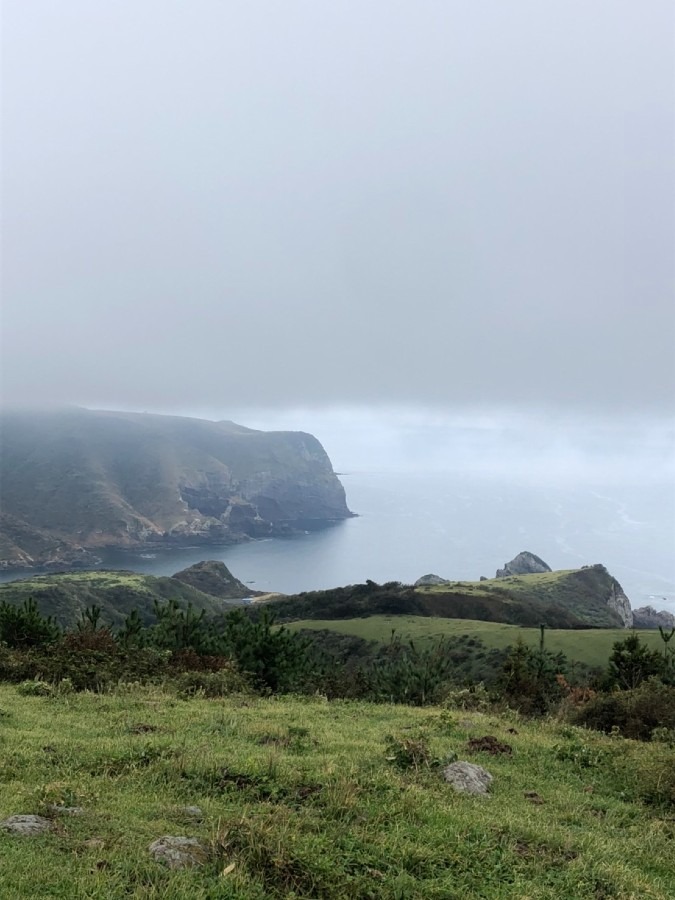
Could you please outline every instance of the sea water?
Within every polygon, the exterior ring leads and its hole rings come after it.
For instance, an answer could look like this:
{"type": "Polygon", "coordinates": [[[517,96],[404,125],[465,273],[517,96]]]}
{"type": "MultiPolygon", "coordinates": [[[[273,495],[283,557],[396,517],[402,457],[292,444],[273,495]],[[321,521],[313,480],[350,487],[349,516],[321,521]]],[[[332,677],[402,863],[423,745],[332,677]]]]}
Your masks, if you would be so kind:
{"type": "Polygon", "coordinates": [[[439,473],[358,471],[341,475],[350,508],[359,516],[323,530],[285,538],[267,539],[226,547],[196,547],[135,553],[108,552],[102,560],[105,567],[130,569],[147,574],[169,575],[204,558],[222,560],[236,577],[258,590],[291,593],[371,580],[411,582],[431,572],[449,579],[478,579],[481,575],[492,577],[497,569],[523,549],[537,554],[556,570],[601,563],[620,581],[634,608],[649,604],[675,613],[675,490],[672,484],[612,485],[593,484],[542,486],[496,478],[439,473]]]}

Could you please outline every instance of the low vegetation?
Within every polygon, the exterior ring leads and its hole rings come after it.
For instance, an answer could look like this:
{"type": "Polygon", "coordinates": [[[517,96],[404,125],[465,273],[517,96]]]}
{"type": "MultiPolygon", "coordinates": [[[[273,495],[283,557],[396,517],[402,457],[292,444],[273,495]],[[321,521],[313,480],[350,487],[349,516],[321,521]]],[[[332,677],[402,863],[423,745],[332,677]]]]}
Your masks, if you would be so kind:
{"type": "Polygon", "coordinates": [[[667,898],[675,878],[675,863],[668,849],[675,835],[675,632],[658,632],[659,645],[652,649],[631,633],[614,642],[607,665],[593,674],[550,647],[544,624],[534,645],[519,638],[500,650],[465,634],[419,643],[393,633],[385,644],[326,630],[300,632],[274,622],[272,604],[212,616],[174,600],[156,601],[149,623],[134,609],[119,628],[106,623],[101,606],[87,606],[73,628],[64,630],[29,598],[21,604],[0,603],[0,742],[3,746],[0,896],[19,898],[336,898],[667,898]],[[461,795],[445,780],[458,762],[480,765],[493,777],[489,798],[461,795]],[[194,866],[173,868],[150,854],[150,845],[164,853],[174,838],[192,850],[194,866]],[[12,816],[41,816],[42,834],[26,837],[11,833],[12,816]]]}
{"type": "Polygon", "coordinates": [[[415,588],[394,581],[381,585],[371,581],[322,591],[307,592],[274,601],[275,615],[282,620],[306,619],[341,620],[373,615],[426,616],[450,619],[471,619],[535,627],[544,622],[549,628],[614,628],[623,626],[620,617],[608,604],[608,599],[619,586],[603,566],[599,565],[575,570],[551,572],[477,581],[445,582],[435,586],[415,588]]]}
{"type": "Polygon", "coordinates": [[[27,696],[10,685],[0,685],[0,738],[3,748],[1,817],[19,813],[45,815],[53,830],[31,839],[0,833],[3,861],[0,873],[0,895],[15,898],[207,898],[475,898],[669,898],[675,881],[672,807],[675,778],[672,752],[665,743],[640,744],[563,724],[525,721],[520,716],[425,707],[236,693],[224,698],[189,697],[169,687],[120,685],[113,692],[27,696]],[[442,766],[459,757],[486,767],[494,777],[490,799],[458,795],[442,778],[442,766]],[[196,837],[203,849],[202,865],[173,871],[150,856],[148,846],[163,834],[196,837]]]}

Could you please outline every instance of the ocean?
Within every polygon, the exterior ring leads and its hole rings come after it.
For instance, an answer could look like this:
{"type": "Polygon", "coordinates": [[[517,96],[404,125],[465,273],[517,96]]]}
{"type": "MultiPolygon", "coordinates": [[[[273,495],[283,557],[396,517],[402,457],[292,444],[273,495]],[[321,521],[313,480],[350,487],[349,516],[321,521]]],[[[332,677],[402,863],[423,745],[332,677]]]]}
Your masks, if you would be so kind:
{"type": "Polygon", "coordinates": [[[359,516],[320,531],[288,538],[260,540],[230,547],[198,547],[139,553],[109,552],[103,560],[106,567],[131,569],[148,574],[169,575],[204,558],[222,560],[236,577],[258,590],[291,593],[371,580],[412,582],[424,574],[433,573],[449,579],[477,579],[482,575],[493,577],[497,569],[523,549],[535,553],[556,570],[601,562],[620,581],[634,609],[647,604],[675,612],[675,491],[671,483],[628,484],[530,485],[524,480],[510,481],[497,477],[440,473],[355,471],[341,475],[350,508],[359,516]]]}

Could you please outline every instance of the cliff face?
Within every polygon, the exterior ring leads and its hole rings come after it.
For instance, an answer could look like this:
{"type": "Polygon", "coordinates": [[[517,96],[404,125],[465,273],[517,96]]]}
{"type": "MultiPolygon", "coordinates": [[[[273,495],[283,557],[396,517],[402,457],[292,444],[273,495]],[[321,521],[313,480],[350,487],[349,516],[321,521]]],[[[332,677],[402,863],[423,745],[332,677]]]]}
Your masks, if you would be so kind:
{"type": "Polygon", "coordinates": [[[70,410],[57,412],[4,414],[1,421],[0,500],[5,522],[0,524],[0,564],[6,567],[87,562],[90,554],[103,547],[141,547],[150,543],[224,542],[318,527],[349,517],[344,491],[321,444],[310,434],[287,432],[258,432],[235,424],[155,415],[70,410]]]}
{"type": "Polygon", "coordinates": [[[607,603],[608,607],[618,615],[626,629],[633,626],[634,622],[633,613],[631,609],[629,598],[627,597],[618,581],[611,576],[611,583],[607,603]]]}
{"type": "Polygon", "coordinates": [[[668,630],[675,627],[675,615],[664,610],[658,612],[653,606],[646,606],[633,611],[633,627],[641,629],[653,628],[654,629],[661,627],[668,630]]]}

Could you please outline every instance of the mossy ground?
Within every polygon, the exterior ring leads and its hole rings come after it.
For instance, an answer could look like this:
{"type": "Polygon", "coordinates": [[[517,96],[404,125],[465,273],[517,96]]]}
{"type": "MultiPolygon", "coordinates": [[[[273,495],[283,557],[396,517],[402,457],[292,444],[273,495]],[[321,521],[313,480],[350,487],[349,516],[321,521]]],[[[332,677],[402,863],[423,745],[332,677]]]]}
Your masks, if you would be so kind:
{"type": "Polygon", "coordinates": [[[0,685],[0,816],[45,812],[48,802],[83,806],[83,815],[56,818],[54,832],[33,839],[0,834],[0,896],[10,898],[242,898],[511,898],[670,898],[675,884],[674,821],[671,807],[646,805],[643,788],[673,764],[673,750],[599,735],[555,723],[526,723],[509,716],[298,698],[261,699],[253,696],[184,700],[167,690],[131,686],[110,694],[85,694],[48,698],[23,696],[12,686],[0,685]],[[434,758],[453,753],[489,768],[495,778],[491,799],[460,796],[442,781],[438,767],[399,769],[386,760],[386,737],[422,739],[434,758]],[[210,862],[199,868],[172,872],[150,858],[147,845],[164,834],[196,836],[210,848],[210,862]],[[491,734],[512,746],[513,754],[495,757],[465,749],[468,738],[491,734]],[[202,807],[203,820],[192,821],[179,810],[188,804],[202,807]],[[536,791],[543,803],[528,801],[526,791],[536,791]]]}
{"type": "MultiPolygon", "coordinates": [[[[501,623],[464,619],[447,619],[425,616],[379,616],[340,620],[303,620],[290,623],[285,627],[293,630],[312,629],[334,631],[388,644],[393,630],[404,640],[412,639],[421,645],[441,638],[468,635],[480,639],[486,647],[502,649],[517,642],[520,638],[532,647],[539,646],[540,632],[538,628],[529,628],[501,623]]],[[[570,660],[596,667],[606,667],[614,643],[625,639],[631,632],[624,629],[546,629],[545,640],[547,649],[554,653],[563,652],[570,660]]],[[[663,646],[658,630],[638,630],[641,641],[651,649],[662,650],[663,646]]]]}

